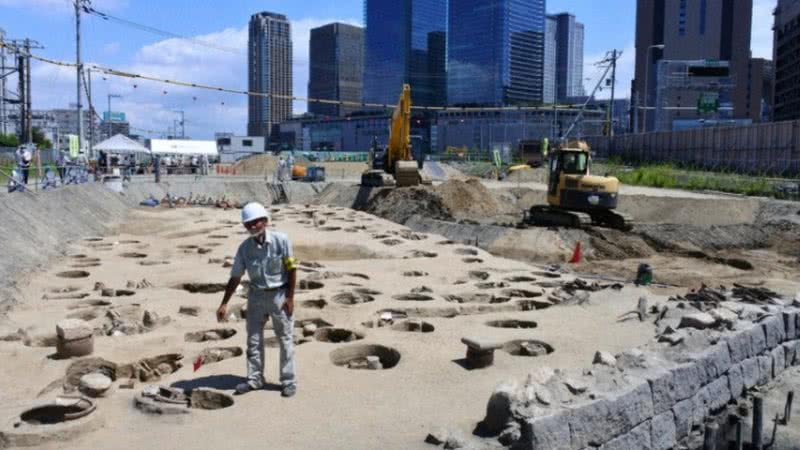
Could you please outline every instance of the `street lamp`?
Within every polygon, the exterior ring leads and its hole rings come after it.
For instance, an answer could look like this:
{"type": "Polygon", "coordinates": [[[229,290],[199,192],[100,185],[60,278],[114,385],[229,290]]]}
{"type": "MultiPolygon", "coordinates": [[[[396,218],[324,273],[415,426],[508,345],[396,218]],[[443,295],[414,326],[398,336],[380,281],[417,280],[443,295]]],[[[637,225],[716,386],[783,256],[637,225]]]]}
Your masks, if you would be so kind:
{"type": "Polygon", "coordinates": [[[116,98],[121,99],[122,97],[121,95],[115,94],[108,94],[107,97],[108,105],[106,121],[108,122],[108,136],[109,140],[112,136],[111,137],[112,129],[111,124],[112,120],[111,109],[111,100],[112,98],[116,98]]]}
{"type": "Polygon", "coordinates": [[[646,54],[645,80],[644,91],[644,117],[643,121],[644,123],[643,127],[645,132],[647,128],[647,116],[648,99],[649,95],[648,86],[649,73],[650,59],[651,49],[658,49],[663,50],[666,46],[663,44],[656,44],[648,47],[646,54]]]}

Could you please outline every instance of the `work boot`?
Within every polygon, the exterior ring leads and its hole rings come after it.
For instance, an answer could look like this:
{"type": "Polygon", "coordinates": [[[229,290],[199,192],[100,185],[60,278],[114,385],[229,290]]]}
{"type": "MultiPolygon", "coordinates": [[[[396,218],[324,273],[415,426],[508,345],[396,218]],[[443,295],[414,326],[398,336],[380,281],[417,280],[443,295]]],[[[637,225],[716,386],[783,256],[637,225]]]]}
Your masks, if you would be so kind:
{"type": "Polygon", "coordinates": [[[282,397],[288,398],[294,396],[296,393],[296,389],[297,391],[296,385],[287,385],[282,388],[282,392],[281,393],[282,397]]]}

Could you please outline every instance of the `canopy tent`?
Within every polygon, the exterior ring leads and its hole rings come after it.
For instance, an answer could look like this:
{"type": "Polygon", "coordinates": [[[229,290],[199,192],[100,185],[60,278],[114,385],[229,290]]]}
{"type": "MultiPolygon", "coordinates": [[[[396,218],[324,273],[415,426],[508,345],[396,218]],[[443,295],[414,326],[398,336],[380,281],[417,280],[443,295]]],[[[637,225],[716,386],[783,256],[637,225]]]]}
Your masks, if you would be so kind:
{"type": "Polygon", "coordinates": [[[113,154],[123,154],[140,153],[149,154],[150,150],[133,140],[121,134],[118,134],[98,144],[93,146],[94,150],[101,151],[113,154]]]}
{"type": "Polygon", "coordinates": [[[200,155],[217,156],[218,153],[216,141],[193,140],[172,140],[152,139],[150,142],[150,149],[153,154],[168,155],[200,155]]]}

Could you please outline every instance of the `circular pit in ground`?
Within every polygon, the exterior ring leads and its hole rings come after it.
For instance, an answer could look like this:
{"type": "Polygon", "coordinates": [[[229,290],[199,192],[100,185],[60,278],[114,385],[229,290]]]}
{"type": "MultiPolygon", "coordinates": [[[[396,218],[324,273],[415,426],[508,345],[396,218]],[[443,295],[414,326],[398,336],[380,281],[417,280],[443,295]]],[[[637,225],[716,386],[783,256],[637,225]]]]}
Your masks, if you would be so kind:
{"type": "Polygon", "coordinates": [[[349,346],[337,349],[331,352],[330,357],[333,364],[337,366],[353,369],[369,369],[368,364],[368,357],[377,357],[380,363],[380,369],[390,369],[396,366],[399,362],[401,358],[400,352],[393,348],[380,345],[371,345],[365,344],[349,346]]]}
{"type": "Polygon", "coordinates": [[[73,279],[82,278],[86,278],[90,276],[90,274],[88,271],[78,270],[72,270],[70,271],[65,271],[57,273],[56,276],[63,278],[69,278],[73,279]]]}
{"type": "Polygon", "coordinates": [[[363,333],[343,328],[335,328],[327,327],[317,329],[314,333],[314,337],[317,341],[333,343],[347,343],[362,339],[366,336],[363,333]]]}
{"type": "Polygon", "coordinates": [[[523,339],[519,340],[513,340],[505,343],[502,348],[505,352],[511,355],[516,356],[534,357],[543,356],[554,352],[554,349],[551,345],[541,341],[529,339],[523,339]]]}
{"type": "Polygon", "coordinates": [[[524,329],[532,329],[538,326],[537,322],[533,321],[520,320],[514,319],[506,319],[504,320],[495,320],[487,322],[486,325],[492,327],[501,328],[524,329]]]}

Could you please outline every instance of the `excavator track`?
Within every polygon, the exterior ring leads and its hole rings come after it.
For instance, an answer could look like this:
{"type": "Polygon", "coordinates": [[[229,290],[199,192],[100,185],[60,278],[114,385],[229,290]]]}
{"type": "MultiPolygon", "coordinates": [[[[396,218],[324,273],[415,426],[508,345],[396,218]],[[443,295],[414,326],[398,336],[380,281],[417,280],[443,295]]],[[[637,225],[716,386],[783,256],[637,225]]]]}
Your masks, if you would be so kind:
{"type": "Polygon", "coordinates": [[[540,226],[558,226],[576,228],[582,228],[590,226],[593,222],[592,217],[588,214],[580,212],[572,211],[542,205],[538,205],[530,208],[525,217],[524,222],[529,225],[540,226]]]}
{"type": "Polygon", "coordinates": [[[599,210],[597,211],[592,211],[591,214],[592,222],[597,225],[629,232],[635,224],[633,217],[627,214],[613,210],[599,210]]]}

